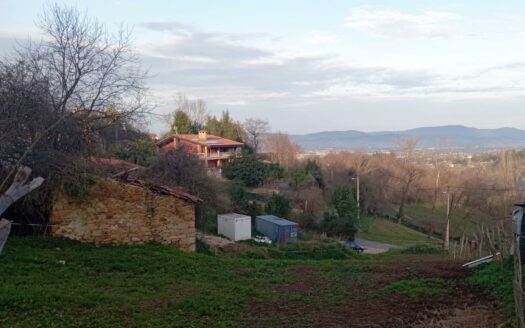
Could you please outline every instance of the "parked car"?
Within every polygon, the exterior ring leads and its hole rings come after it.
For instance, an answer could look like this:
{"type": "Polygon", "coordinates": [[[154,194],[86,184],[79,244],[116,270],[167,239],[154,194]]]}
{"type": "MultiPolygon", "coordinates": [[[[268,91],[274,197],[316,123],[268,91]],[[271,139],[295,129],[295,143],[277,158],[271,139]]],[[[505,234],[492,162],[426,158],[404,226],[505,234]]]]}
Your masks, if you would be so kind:
{"type": "Polygon", "coordinates": [[[350,249],[359,253],[363,252],[365,249],[365,248],[358,244],[354,241],[351,241],[349,240],[345,242],[345,246],[349,249],[350,249]]]}
{"type": "Polygon", "coordinates": [[[265,236],[258,235],[254,237],[253,236],[252,240],[258,243],[272,244],[272,242],[269,238],[265,236]]]}

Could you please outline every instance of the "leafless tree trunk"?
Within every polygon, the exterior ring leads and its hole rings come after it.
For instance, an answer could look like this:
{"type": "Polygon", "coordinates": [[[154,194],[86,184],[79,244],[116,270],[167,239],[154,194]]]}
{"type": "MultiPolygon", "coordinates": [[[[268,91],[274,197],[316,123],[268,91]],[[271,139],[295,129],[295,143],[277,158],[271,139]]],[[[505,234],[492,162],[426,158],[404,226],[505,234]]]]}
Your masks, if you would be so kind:
{"type": "Polygon", "coordinates": [[[405,175],[402,179],[403,183],[401,192],[401,196],[400,203],[396,217],[397,217],[399,224],[402,220],[404,218],[405,214],[404,210],[408,195],[413,185],[420,177],[420,173],[417,167],[411,165],[404,168],[405,175]]]}
{"type": "Polygon", "coordinates": [[[5,210],[15,202],[30,192],[37,188],[43,183],[44,179],[40,177],[35,178],[28,183],[26,183],[31,173],[31,169],[29,167],[21,166],[17,172],[11,185],[4,193],[0,194],[0,215],[2,215],[5,210]]]}
{"type": "Polygon", "coordinates": [[[436,172],[435,179],[434,192],[432,206],[432,210],[431,208],[432,214],[435,210],[438,198],[439,193],[440,183],[441,171],[438,165],[437,161],[435,161],[434,166],[436,172]]]}
{"type": "Polygon", "coordinates": [[[396,217],[397,217],[399,224],[405,216],[404,210],[408,195],[414,183],[420,178],[421,174],[420,170],[413,162],[414,153],[418,142],[418,140],[414,138],[404,138],[399,141],[398,145],[400,149],[402,157],[400,160],[400,165],[402,173],[402,177],[400,177],[402,182],[401,195],[400,203],[396,217]]]}
{"type": "Polygon", "coordinates": [[[209,115],[207,108],[206,102],[202,99],[191,100],[182,92],[177,94],[176,103],[176,109],[174,112],[167,115],[166,120],[170,125],[172,125],[174,117],[176,111],[180,110],[187,114],[191,121],[194,129],[198,130],[202,129],[205,125],[209,115]]]}
{"type": "MultiPolygon", "coordinates": [[[[37,188],[43,183],[44,179],[41,177],[34,178],[28,184],[27,182],[31,173],[31,168],[23,166],[17,172],[11,185],[4,193],[0,194],[0,216],[16,201],[37,188]]],[[[4,219],[0,220],[0,255],[10,232],[10,222],[4,219]]]]}
{"type": "Polygon", "coordinates": [[[269,124],[267,121],[257,118],[248,118],[244,124],[244,128],[250,139],[250,142],[254,150],[254,153],[257,153],[261,136],[269,131],[269,124]]]}

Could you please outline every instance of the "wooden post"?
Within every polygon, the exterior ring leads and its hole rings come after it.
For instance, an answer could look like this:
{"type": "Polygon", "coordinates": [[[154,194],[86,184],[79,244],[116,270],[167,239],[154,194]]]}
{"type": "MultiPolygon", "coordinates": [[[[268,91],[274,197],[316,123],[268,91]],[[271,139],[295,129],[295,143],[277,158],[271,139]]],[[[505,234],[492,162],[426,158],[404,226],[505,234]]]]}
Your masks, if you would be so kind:
{"type": "Polygon", "coordinates": [[[525,322],[523,308],[523,300],[522,277],[521,263],[520,252],[520,243],[521,235],[515,235],[514,242],[514,275],[513,284],[514,290],[515,308],[516,314],[518,321],[518,328],[525,328],[525,322]]]}
{"type": "MultiPolygon", "coordinates": [[[[37,188],[43,183],[44,179],[40,177],[35,178],[28,183],[26,183],[31,173],[31,168],[23,166],[18,169],[11,185],[4,193],[0,193],[0,216],[15,202],[30,192],[37,188]]],[[[3,218],[0,222],[0,255],[9,235],[11,223],[3,218]]]]}
{"type": "Polygon", "coordinates": [[[7,220],[3,219],[1,219],[0,222],[0,255],[6,242],[10,232],[11,228],[11,222],[7,220]]]}

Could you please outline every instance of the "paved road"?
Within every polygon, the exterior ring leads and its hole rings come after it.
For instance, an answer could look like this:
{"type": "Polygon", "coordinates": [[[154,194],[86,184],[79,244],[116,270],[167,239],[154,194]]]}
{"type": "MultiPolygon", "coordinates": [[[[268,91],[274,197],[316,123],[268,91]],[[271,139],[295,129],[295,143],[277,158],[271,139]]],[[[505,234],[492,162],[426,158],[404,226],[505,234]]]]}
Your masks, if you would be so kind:
{"type": "Polygon", "coordinates": [[[365,253],[369,253],[373,254],[378,253],[382,253],[387,251],[393,248],[397,248],[401,247],[396,245],[385,243],[383,243],[372,241],[367,240],[359,238],[355,238],[355,242],[361,246],[365,248],[364,254],[365,253]]]}

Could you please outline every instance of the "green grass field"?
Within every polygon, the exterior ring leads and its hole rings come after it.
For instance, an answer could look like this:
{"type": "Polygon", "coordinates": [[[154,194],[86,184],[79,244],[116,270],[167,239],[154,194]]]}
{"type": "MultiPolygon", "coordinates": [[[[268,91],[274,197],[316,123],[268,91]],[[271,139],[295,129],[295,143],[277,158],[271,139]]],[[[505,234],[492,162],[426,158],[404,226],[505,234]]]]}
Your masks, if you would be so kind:
{"type": "MultiPolygon", "coordinates": [[[[451,308],[464,307],[473,298],[466,292],[451,296],[461,286],[455,284],[465,276],[455,263],[439,254],[391,252],[379,255],[354,255],[336,260],[313,260],[302,254],[299,259],[280,258],[260,259],[230,256],[218,257],[200,253],[184,253],[173,247],[151,244],[136,246],[97,246],[68,240],[40,237],[10,238],[0,258],[0,327],[103,327],[275,327],[282,326],[291,327],[350,326],[391,327],[397,322],[417,322],[418,318],[414,313],[426,313],[425,320],[438,314],[427,311],[448,302],[451,308]]],[[[315,251],[316,257],[325,258],[326,254],[315,251]]],[[[298,244],[285,249],[297,250],[298,244]]]]}
{"type": "MultiPolygon", "coordinates": [[[[196,253],[184,253],[172,247],[150,244],[139,246],[112,246],[98,247],[67,240],[48,238],[10,238],[0,258],[0,327],[230,327],[243,320],[243,308],[251,299],[270,303],[283,296],[275,293],[275,289],[288,284],[294,276],[295,266],[314,263],[318,269],[333,267],[333,261],[256,259],[228,257],[217,257],[196,253]]],[[[336,270],[326,273],[334,282],[358,275],[365,271],[357,261],[338,262],[336,270]]],[[[331,302],[343,297],[337,283],[320,295],[292,295],[296,302],[331,302]]]]}
{"type": "Polygon", "coordinates": [[[370,218],[367,225],[368,227],[366,231],[358,232],[357,237],[373,241],[393,244],[401,246],[426,245],[433,245],[438,246],[441,242],[435,238],[431,238],[425,234],[389,220],[380,218],[370,218]]]}

